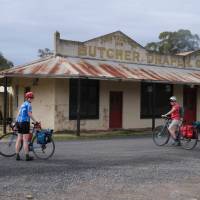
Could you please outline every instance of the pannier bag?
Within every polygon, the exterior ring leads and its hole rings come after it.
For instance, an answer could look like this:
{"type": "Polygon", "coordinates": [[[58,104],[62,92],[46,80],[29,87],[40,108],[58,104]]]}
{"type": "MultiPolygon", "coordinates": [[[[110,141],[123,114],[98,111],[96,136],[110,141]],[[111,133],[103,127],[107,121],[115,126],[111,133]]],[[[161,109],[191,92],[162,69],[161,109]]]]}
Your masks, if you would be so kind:
{"type": "Polygon", "coordinates": [[[48,130],[43,130],[39,131],[36,133],[37,141],[38,144],[46,144],[50,142],[51,142],[51,138],[52,136],[53,130],[46,129],[48,130]]]}
{"type": "Polygon", "coordinates": [[[183,136],[187,138],[193,138],[194,131],[194,127],[191,125],[184,125],[180,127],[180,131],[183,136]]]}

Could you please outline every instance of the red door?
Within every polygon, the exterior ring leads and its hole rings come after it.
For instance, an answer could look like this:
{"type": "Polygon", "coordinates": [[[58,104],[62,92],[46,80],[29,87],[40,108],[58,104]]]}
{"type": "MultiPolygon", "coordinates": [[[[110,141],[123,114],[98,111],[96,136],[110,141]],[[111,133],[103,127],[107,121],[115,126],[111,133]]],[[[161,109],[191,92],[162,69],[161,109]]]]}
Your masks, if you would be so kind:
{"type": "Polygon", "coordinates": [[[121,92],[110,92],[110,111],[109,126],[110,128],[115,129],[122,128],[122,99],[123,93],[121,92]]]}
{"type": "Polygon", "coordinates": [[[184,113],[184,118],[187,124],[191,124],[192,122],[196,121],[196,109],[197,105],[196,107],[197,101],[197,89],[196,87],[192,88],[191,88],[187,86],[185,86],[184,89],[184,96],[183,101],[184,109],[185,115],[184,113]]]}

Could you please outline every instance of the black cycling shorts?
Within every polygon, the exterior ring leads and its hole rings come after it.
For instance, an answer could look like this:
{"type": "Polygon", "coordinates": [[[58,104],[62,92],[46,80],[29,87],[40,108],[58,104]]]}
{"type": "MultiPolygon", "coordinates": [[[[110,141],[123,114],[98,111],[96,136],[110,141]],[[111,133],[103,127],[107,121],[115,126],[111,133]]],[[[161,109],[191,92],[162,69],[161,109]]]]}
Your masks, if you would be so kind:
{"type": "Polygon", "coordinates": [[[18,133],[23,134],[29,134],[30,130],[30,123],[28,122],[17,122],[16,124],[18,131],[18,133]]]}

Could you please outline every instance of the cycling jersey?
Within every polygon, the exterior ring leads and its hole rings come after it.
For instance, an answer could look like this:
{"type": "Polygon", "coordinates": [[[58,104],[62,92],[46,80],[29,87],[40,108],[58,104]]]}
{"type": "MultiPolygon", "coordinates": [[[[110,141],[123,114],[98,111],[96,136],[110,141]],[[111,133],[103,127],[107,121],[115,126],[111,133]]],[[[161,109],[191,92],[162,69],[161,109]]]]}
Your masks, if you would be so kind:
{"type": "Polygon", "coordinates": [[[172,106],[172,110],[173,108],[174,110],[171,114],[171,119],[174,120],[180,120],[180,106],[177,102],[176,104],[172,106]]]}
{"type": "Polygon", "coordinates": [[[28,112],[32,112],[32,107],[30,102],[26,101],[21,105],[20,109],[19,114],[17,118],[17,122],[30,122],[30,118],[28,114],[28,112]]]}

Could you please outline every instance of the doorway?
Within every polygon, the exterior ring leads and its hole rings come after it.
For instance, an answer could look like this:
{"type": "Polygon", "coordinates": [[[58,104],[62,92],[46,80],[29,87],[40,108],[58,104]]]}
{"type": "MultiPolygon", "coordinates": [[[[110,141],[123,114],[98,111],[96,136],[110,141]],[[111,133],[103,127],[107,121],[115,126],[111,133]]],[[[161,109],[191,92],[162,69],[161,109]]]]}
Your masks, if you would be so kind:
{"type": "Polygon", "coordinates": [[[109,124],[109,128],[114,129],[118,129],[122,128],[122,107],[123,97],[123,93],[121,92],[110,92],[110,111],[109,124]]]}
{"type": "Polygon", "coordinates": [[[186,124],[190,124],[195,121],[196,121],[196,116],[197,100],[197,88],[195,87],[192,88],[188,86],[184,86],[184,89],[183,94],[184,92],[183,98],[184,114],[184,118],[186,122],[186,124]]]}

